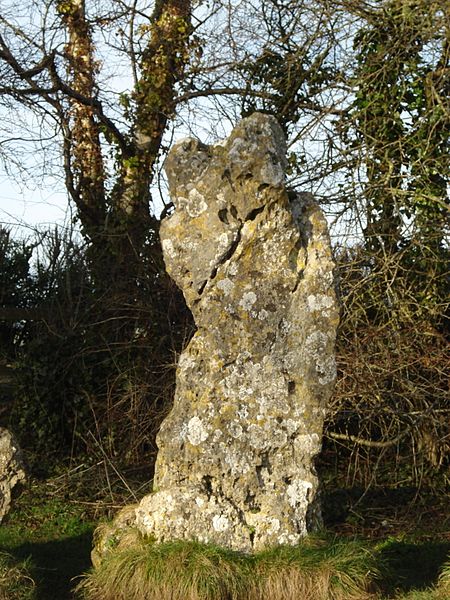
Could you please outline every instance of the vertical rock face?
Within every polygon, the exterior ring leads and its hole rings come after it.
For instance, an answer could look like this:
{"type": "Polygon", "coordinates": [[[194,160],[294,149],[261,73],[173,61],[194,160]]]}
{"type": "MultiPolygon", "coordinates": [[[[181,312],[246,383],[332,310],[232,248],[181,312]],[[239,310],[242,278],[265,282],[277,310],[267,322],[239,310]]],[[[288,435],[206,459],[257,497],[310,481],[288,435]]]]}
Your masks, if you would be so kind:
{"type": "Polygon", "coordinates": [[[25,480],[25,473],[21,453],[16,440],[10,432],[4,428],[0,428],[0,523],[8,512],[11,504],[12,491],[15,486],[25,480]]]}
{"type": "Polygon", "coordinates": [[[333,282],[333,265],[325,217],[310,195],[289,193],[285,186],[285,143],[281,129],[273,117],[257,114],[243,120],[223,143],[208,147],[192,139],[180,141],[168,156],[167,167],[171,197],[177,210],[161,224],[161,236],[167,270],[183,291],[196,322],[198,330],[179,360],[175,403],[159,434],[154,494],[143,498],[137,510],[137,527],[161,540],[185,538],[209,542],[248,552],[272,545],[297,543],[320,517],[317,500],[317,480],[313,462],[320,449],[324,416],[336,375],[334,348],[338,311],[333,282]]]}

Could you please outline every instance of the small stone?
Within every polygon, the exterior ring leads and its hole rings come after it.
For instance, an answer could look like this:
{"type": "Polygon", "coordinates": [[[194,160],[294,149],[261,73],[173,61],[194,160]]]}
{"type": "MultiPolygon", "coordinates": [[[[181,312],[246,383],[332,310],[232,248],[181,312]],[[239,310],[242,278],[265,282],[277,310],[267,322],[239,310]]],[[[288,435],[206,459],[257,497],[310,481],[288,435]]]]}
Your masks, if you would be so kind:
{"type": "Polygon", "coordinates": [[[0,524],[3,519],[10,509],[13,489],[19,484],[25,481],[26,477],[22,456],[17,441],[10,431],[4,428],[0,428],[0,524]]]}

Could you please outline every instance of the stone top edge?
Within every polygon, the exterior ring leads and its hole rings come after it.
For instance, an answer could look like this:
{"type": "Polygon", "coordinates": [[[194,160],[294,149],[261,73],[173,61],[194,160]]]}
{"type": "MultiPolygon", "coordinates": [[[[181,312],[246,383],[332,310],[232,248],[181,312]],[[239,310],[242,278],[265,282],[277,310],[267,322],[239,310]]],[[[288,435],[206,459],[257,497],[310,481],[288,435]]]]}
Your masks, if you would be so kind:
{"type": "Polygon", "coordinates": [[[280,149],[282,154],[286,155],[286,137],[280,125],[274,116],[258,112],[254,112],[249,116],[242,119],[238,122],[229,135],[224,137],[212,144],[207,144],[203,142],[197,137],[186,136],[175,141],[171,148],[170,152],[176,152],[178,148],[192,144],[202,149],[210,151],[216,149],[224,148],[230,145],[238,136],[244,132],[250,132],[252,128],[264,127],[271,129],[267,133],[272,137],[280,149]]]}

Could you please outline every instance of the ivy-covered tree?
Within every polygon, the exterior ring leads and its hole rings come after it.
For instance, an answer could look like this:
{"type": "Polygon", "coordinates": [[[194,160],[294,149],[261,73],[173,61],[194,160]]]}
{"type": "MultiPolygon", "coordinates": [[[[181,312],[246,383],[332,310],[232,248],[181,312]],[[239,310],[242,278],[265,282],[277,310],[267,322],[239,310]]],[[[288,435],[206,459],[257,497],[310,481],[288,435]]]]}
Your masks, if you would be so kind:
{"type": "MultiPolygon", "coordinates": [[[[444,242],[448,231],[448,186],[450,182],[450,5],[438,1],[420,0],[385,0],[371,5],[355,3],[350,8],[360,19],[354,41],[354,67],[347,78],[353,97],[347,111],[339,120],[338,128],[345,150],[354,158],[352,195],[358,202],[363,241],[340,253],[341,288],[344,307],[338,349],[339,366],[342,374],[338,384],[333,437],[350,440],[363,450],[353,451],[359,461],[377,448],[381,455],[407,465],[411,446],[421,453],[422,460],[435,467],[444,464],[448,455],[448,393],[443,366],[448,360],[448,245],[444,242]]],[[[375,477],[369,470],[369,481],[375,477]]]]}
{"type": "MultiPolygon", "coordinates": [[[[42,285],[52,265],[59,264],[52,278],[54,289],[42,294],[42,300],[53,304],[43,323],[32,326],[36,339],[30,344],[28,360],[37,368],[30,368],[21,399],[23,405],[39,404],[47,410],[49,420],[60,414],[54,423],[67,441],[74,419],[67,417],[70,398],[81,416],[80,402],[108,429],[106,414],[109,406],[117,401],[123,409],[115,418],[119,421],[130,407],[119,401],[143,383],[139,412],[160,413],[163,394],[165,363],[172,363],[180,327],[171,321],[183,303],[164,271],[150,189],[154,180],[166,126],[175,113],[175,100],[191,50],[191,2],[187,0],[157,0],[152,4],[137,1],[96,3],[85,0],[60,0],[56,2],[30,1],[18,7],[14,2],[3,2],[0,14],[0,102],[4,114],[2,142],[8,146],[8,126],[14,130],[13,139],[42,137],[36,147],[53,170],[60,168],[84,241],[83,258],[88,267],[80,288],[74,289],[70,262],[75,255],[70,254],[37,266],[36,278],[42,285]],[[40,133],[26,131],[38,122],[40,133]],[[118,93],[113,85],[122,85],[125,90],[118,93]],[[84,373],[76,382],[74,373],[84,373]]],[[[10,154],[15,163],[26,169],[27,165],[15,151],[10,154]]],[[[34,416],[30,421],[26,426],[32,431],[34,416]]],[[[128,419],[136,422],[136,414],[128,419]]]]}
{"type": "Polygon", "coordinates": [[[369,17],[366,24],[355,37],[357,68],[355,74],[356,97],[351,115],[361,147],[367,182],[365,187],[366,209],[366,238],[369,245],[389,251],[399,248],[404,237],[404,221],[412,218],[422,244],[435,250],[442,246],[446,221],[446,206],[449,166],[450,126],[450,8],[444,3],[419,0],[390,0],[381,4],[369,17]]]}
{"type": "Polygon", "coordinates": [[[177,83],[182,79],[185,65],[189,59],[191,27],[191,2],[187,0],[157,0],[152,8],[133,1],[129,4],[111,3],[100,6],[86,0],[61,0],[51,3],[31,3],[19,11],[7,2],[0,13],[0,68],[2,77],[1,96],[9,106],[15,103],[44,121],[47,127],[56,128],[62,148],[66,189],[76,208],[76,215],[89,248],[89,257],[97,295],[109,324],[102,333],[107,339],[123,342],[130,338],[140,317],[136,307],[149,264],[152,271],[164,274],[157,236],[158,222],[152,215],[150,192],[167,122],[174,114],[177,83]],[[111,106],[111,98],[104,99],[102,87],[109,57],[99,58],[100,37],[108,38],[115,35],[119,42],[108,41],[110,51],[118,61],[125,55],[130,66],[125,85],[132,88],[121,96],[122,110],[115,94],[116,106],[111,106]],[[32,13],[32,18],[42,22],[36,27],[28,22],[24,9],[32,13]]]}

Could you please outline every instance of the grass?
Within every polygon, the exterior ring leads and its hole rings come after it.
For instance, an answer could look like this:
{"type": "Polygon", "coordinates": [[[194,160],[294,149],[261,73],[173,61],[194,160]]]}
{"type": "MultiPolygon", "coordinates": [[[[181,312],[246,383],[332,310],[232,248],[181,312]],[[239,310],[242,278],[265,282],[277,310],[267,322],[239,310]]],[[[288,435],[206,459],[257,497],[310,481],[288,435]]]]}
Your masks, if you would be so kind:
{"type": "Polygon", "coordinates": [[[81,503],[78,489],[55,489],[54,482],[33,483],[15,502],[13,509],[0,527],[0,600],[67,600],[75,597],[74,587],[81,581],[77,595],[93,600],[182,600],[345,600],[369,598],[380,600],[450,600],[450,525],[444,505],[422,499],[421,514],[404,521],[407,503],[392,502],[392,513],[387,505],[380,511],[375,497],[366,505],[358,504],[358,514],[347,499],[342,503],[342,493],[335,507],[344,506],[347,516],[329,527],[332,532],[327,536],[311,537],[295,548],[280,547],[251,556],[193,542],[175,542],[157,545],[132,531],[120,539],[119,546],[98,569],[89,572],[93,529],[99,516],[98,510],[86,512],[88,505],[100,506],[101,501],[87,501],[92,490],[84,485],[85,494],[81,503]]]}
{"type": "Polygon", "coordinates": [[[30,574],[30,561],[28,560],[18,563],[14,559],[10,554],[4,552],[0,552],[0,600],[34,600],[35,596],[35,583],[30,574]]]}
{"type": "Polygon", "coordinates": [[[70,597],[73,579],[89,568],[92,533],[95,526],[81,506],[67,500],[47,496],[45,486],[40,484],[28,488],[15,503],[13,509],[7,516],[0,527],[0,556],[5,557],[2,563],[3,575],[0,581],[0,600],[7,599],[62,600],[70,597]],[[8,587],[8,580],[16,581],[17,590],[13,593],[8,587]],[[28,585],[33,580],[34,586],[28,585]]]}
{"type": "Polygon", "coordinates": [[[87,575],[78,588],[83,597],[92,600],[210,600],[283,600],[341,600],[370,598],[369,586],[378,575],[375,554],[358,541],[329,539],[318,537],[309,537],[296,547],[280,547],[254,555],[247,555],[211,545],[182,541],[157,544],[133,531],[128,538],[122,538],[118,546],[97,568],[87,575]]]}
{"type": "Polygon", "coordinates": [[[441,570],[437,585],[431,588],[423,590],[413,590],[400,597],[404,600],[450,600],[450,560],[447,562],[441,570]]]}
{"type": "Polygon", "coordinates": [[[119,546],[100,567],[87,576],[78,588],[83,597],[107,600],[162,600],[169,597],[173,600],[196,600],[208,598],[228,599],[231,592],[234,596],[244,591],[248,566],[245,556],[225,549],[191,542],[172,542],[164,544],[157,544],[145,539],[136,532],[131,531],[128,537],[121,538],[119,546]]]}
{"type": "Polygon", "coordinates": [[[376,554],[364,541],[311,536],[296,547],[283,547],[275,548],[259,554],[255,556],[257,581],[253,597],[261,600],[268,598],[292,600],[302,598],[315,600],[365,598],[371,596],[370,589],[374,581],[381,577],[376,554]]]}
{"type": "Polygon", "coordinates": [[[249,557],[218,548],[187,542],[156,545],[149,540],[144,540],[135,532],[125,539],[99,568],[87,574],[78,590],[86,600],[136,600],[157,598],[161,600],[329,600],[344,600],[370,598],[381,600],[450,600],[450,546],[450,523],[447,500],[442,496],[440,502],[424,493],[418,502],[408,489],[402,501],[388,491],[382,499],[365,495],[365,504],[357,501],[358,513],[349,501],[344,521],[335,520],[334,534],[326,537],[310,537],[296,548],[280,547],[249,557]],[[357,534],[362,535],[361,541],[356,540],[357,534]]]}
{"type": "Polygon", "coordinates": [[[430,594],[431,585],[438,584],[440,575],[450,550],[450,543],[446,542],[429,540],[420,542],[412,539],[403,539],[389,538],[378,545],[381,560],[387,567],[383,580],[383,586],[387,596],[392,597],[399,593],[403,593],[406,598],[413,598],[415,593],[424,593],[427,587],[430,594]]]}
{"type": "Polygon", "coordinates": [[[311,536],[295,547],[278,547],[251,556],[210,545],[184,541],[157,544],[133,530],[119,542],[118,547],[105,558],[99,567],[87,574],[78,586],[78,594],[86,600],[358,600],[368,599],[387,600],[450,600],[450,563],[444,563],[450,551],[450,543],[436,542],[417,543],[392,539],[379,543],[336,538],[311,536]]]}

